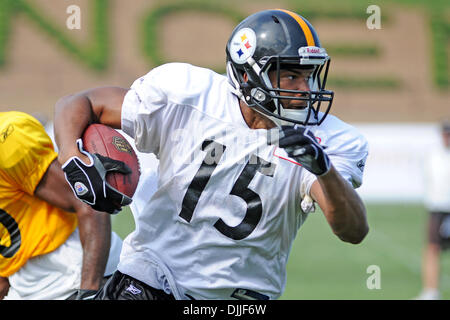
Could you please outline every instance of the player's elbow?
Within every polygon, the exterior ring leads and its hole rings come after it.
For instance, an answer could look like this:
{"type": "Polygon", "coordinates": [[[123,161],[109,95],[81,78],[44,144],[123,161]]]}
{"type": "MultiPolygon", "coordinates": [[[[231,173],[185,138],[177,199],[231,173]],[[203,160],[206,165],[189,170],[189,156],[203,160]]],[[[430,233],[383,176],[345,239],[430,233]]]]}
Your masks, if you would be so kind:
{"type": "Polygon", "coordinates": [[[63,111],[63,110],[66,106],[75,96],[74,94],[70,94],[65,96],[64,96],[58,99],[55,104],[55,110],[58,111],[63,111]]]}
{"type": "Polygon", "coordinates": [[[362,223],[361,225],[352,228],[343,232],[335,232],[335,233],[342,241],[347,242],[353,244],[359,244],[364,240],[367,235],[369,231],[369,227],[368,227],[367,223],[362,223]]]}
{"type": "Polygon", "coordinates": [[[369,228],[367,218],[366,210],[363,204],[360,201],[359,206],[354,206],[350,209],[346,211],[347,215],[345,220],[341,221],[341,230],[334,230],[339,232],[337,234],[342,241],[347,242],[353,244],[360,244],[365,238],[369,232],[369,228]]]}

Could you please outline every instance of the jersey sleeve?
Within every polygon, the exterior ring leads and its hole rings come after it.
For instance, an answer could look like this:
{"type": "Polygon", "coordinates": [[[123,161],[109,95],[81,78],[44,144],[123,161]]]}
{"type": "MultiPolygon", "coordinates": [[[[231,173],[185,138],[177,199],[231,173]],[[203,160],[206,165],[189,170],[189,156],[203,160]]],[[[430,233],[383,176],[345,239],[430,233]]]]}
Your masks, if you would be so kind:
{"type": "MultiPolygon", "coordinates": [[[[333,130],[322,146],[329,157],[332,164],[344,179],[352,185],[355,189],[361,186],[363,181],[363,176],[365,165],[369,152],[368,143],[365,137],[355,128],[340,121],[337,129],[333,130]]],[[[302,176],[302,181],[300,191],[302,199],[306,195],[310,196],[310,190],[313,183],[317,179],[315,175],[305,170],[302,176]]],[[[320,131],[317,132],[320,136],[320,131]]]]}
{"type": "Polygon", "coordinates": [[[214,80],[214,73],[207,69],[196,67],[186,63],[168,63],[154,69],[144,76],[135,81],[125,96],[122,108],[122,131],[134,138],[137,150],[146,153],[154,153],[159,159],[159,149],[172,130],[176,128],[177,124],[182,124],[183,109],[187,107],[196,108],[200,105],[205,105],[211,84],[214,80]]]}
{"type": "Polygon", "coordinates": [[[347,180],[355,189],[361,187],[363,180],[363,175],[365,164],[368,154],[368,152],[360,152],[362,153],[348,154],[338,155],[334,155],[330,156],[331,161],[333,165],[345,180],[347,180]]]}
{"type": "Polygon", "coordinates": [[[125,96],[122,107],[121,124],[122,130],[135,140],[137,151],[153,153],[158,156],[158,152],[160,144],[160,128],[163,122],[161,109],[167,104],[167,97],[165,93],[161,88],[158,79],[161,74],[161,66],[154,69],[147,74],[135,81],[125,96]]]}
{"type": "Polygon", "coordinates": [[[361,134],[357,128],[344,122],[332,115],[328,115],[324,123],[324,128],[319,127],[316,133],[317,137],[324,136],[323,146],[330,159],[332,164],[345,180],[349,182],[354,188],[361,187],[363,180],[363,175],[366,161],[369,151],[368,143],[365,137],[361,134]]]}
{"type": "Polygon", "coordinates": [[[329,156],[332,164],[346,181],[348,181],[355,189],[360,187],[363,182],[363,175],[368,154],[368,143],[364,136],[355,131],[342,146],[340,150],[331,150],[327,153],[329,156]]]}
{"type": "Polygon", "coordinates": [[[24,113],[16,112],[10,112],[6,120],[0,126],[2,132],[8,132],[8,135],[0,145],[0,153],[3,155],[0,158],[0,169],[4,180],[8,180],[11,185],[33,196],[35,190],[51,163],[56,159],[57,155],[50,137],[46,133],[44,127],[34,118],[24,113]]]}
{"type": "Polygon", "coordinates": [[[171,124],[175,113],[173,108],[168,108],[167,105],[176,106],[189,105],[192,100],[199,96],[206,85],[204,79],[198,77],[198,69],[186,63],[168,63],[153,69],[148,73],[135,81],[125,96],[122,106],[122,130],[135,140],[137,150],[141,152],[154,153],[159,159],[159,149],[163,134],[163,128],[171,124]]]}

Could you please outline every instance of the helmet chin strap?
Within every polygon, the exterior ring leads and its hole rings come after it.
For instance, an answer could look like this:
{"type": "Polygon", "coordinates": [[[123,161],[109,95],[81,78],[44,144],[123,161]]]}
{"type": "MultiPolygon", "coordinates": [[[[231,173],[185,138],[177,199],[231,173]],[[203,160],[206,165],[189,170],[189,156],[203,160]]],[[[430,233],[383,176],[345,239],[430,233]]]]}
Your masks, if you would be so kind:
{"type": "Polygon", "coordinates": [[[227,75],[229,80],[228,84],[229,84],[231,90],[237,97],[245,102],[245,100],[241,91],[240,89],[239,91],[240,86],[238,81],[236,78],[232,69],[231,62],[228,62],[226,66],[227,71],[227,75]]]}
{"type": "MultiPolygon", "coordinates": [[[[308,114],[308,110],[306,109],[284,109],[280,104],[280,115],[283,117],[298,121],[305,121],[306,118],[308,114]]],[[[274,122],[277,127],[280,128],[283,126],[288,126],[299,125],[292,122],[280,119],[269,115],[264,113],[256,108],[252,109],[256,111],[263,116],[274,122]]]]}
{"type": "MultiPolygon", "coordinates": [[[[280,111],[280,115],[283,117],[291,119],[298,121],[305,121],[307,116],[308,116],[308,110],[307,108],[303,109],[285,109],[281,104],[279,105],[280,111]]],[[[278,119],[282,124],[283,125],[294,125],[292,124],[294,123],[278,119]]]]}

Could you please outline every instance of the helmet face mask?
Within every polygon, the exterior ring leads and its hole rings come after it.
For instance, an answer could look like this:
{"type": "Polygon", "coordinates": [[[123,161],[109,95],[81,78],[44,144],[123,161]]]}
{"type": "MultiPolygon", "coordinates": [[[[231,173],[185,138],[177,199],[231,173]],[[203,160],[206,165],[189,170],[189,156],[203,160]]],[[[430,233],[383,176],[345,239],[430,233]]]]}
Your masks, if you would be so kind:
{"type": "Polygon", "coordinates": [[[325,50],[321,48],[317,35],[309,22],[294,13],[282,10],[267,10],[252,15],[239,24],[233,32],[227,45],[227,74],[236,93],[248,106],[265,115],[279,125],[286,124],[317,125],[321,124],[330,110],[334,94],[325,88],[330,59],[325,50]],[[309,91],[292,90],[280,88],[280,71],[294,69],[308,69],[312,71],[309,81],[309,91]],[[281,100],[299,100],[306,101],[306,107],[302,109],[285,109],[281,100]],[[275,74],[275,81],[271,81],[268,74],[275,74]],[[319,109],[325,105],[324,112],[319,109]]]}

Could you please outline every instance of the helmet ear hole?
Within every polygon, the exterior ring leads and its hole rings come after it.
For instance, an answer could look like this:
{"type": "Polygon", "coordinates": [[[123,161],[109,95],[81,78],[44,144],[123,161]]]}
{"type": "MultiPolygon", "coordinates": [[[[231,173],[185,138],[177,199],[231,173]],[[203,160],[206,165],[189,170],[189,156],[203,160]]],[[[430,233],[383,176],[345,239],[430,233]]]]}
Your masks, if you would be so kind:
{"type": "Polygon", "coordinates": [[[276,16],[272,15],[272,18],[275,23],[279,24],[280,22],[276,16]]]}

